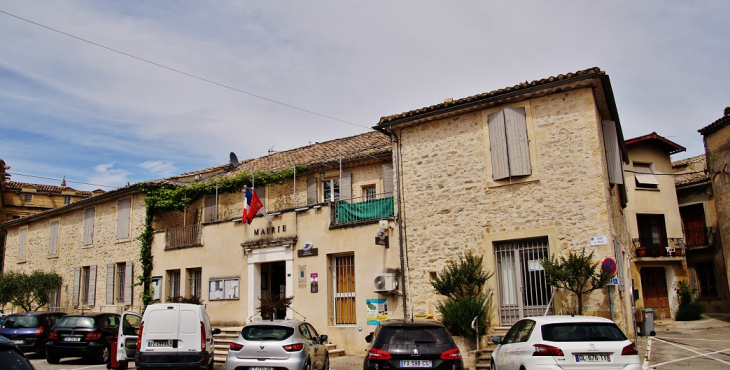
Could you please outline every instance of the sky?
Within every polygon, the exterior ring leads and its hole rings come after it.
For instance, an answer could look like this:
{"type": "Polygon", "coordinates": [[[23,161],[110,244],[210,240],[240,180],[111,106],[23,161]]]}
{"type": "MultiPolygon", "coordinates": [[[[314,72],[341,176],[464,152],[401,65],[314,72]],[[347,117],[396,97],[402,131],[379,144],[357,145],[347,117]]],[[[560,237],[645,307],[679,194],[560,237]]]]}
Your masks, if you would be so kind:
{"type": "Polygon", "coordinates": [[[543,78],[598,66],[610,76],[625,139],[656,132],[688,150],[672,157],[673,161],[705,153],[701,135],[696,131],[720,118],[730,102],[730,27],[725,19],[730,12],[729,1],[458,1],[202,1],[72,1],[0,0],[0,158],[7,163],[13,181],[58,185],[64,176],[68,186],[81,190],[113,188],[228,163],[231,151],[241,160],[366,132],[386,116],[543,78]]]}

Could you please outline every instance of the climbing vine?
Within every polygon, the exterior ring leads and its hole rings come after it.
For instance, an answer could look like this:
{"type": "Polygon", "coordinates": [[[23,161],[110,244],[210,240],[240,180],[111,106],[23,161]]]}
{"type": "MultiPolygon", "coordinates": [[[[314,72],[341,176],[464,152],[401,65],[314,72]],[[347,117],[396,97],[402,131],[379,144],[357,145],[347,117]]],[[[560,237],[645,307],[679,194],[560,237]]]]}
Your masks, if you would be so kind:
{"type": "Polygon", "coordinates": [[[154,235],[154,230],[152,226],[155,216],[170,211],[182,211],[191,204],[202,197],[210,195],[240,192],[244,186],[263,186],[273,183],[279,183],[285,180],[293,178],[295,173],[304,173],[308,171],[308,166],[299,164],[294,167],[272,172],[257,171],[253,173],[241,173],[234,177],[226,178],[222,177],[212,178],[207,181],[194,182],[183,186],[163,185],[148,185],[142,184],[138,187],[145,196],[146,211],[145,222],[142,233],[138,237],[141,243],[140,257],[142,268],[142,275],[138,277],[137,285],[143,286],[142,302],[145,306],[151,304],[153,300],[153,293],[150,288],[151,284],[151,277],[153,265],[151,252],[154,235]]]}

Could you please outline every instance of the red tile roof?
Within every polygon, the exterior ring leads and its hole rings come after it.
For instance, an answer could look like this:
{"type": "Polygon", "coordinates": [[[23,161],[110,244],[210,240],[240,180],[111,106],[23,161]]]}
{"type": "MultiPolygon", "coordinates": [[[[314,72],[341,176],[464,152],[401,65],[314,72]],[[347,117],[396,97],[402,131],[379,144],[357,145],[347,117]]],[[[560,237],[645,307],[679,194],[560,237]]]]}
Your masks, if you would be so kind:
{"type": "Polygon", "coordinates": [[[659,135],[655,131],[650,134],[626,140],[625,142],[627,146],[630,145],[642,142],[654,141],[657,143],[670,154],[673,154],[686,151],[686,148],[667,139],[659,135]]]}
{"type": "Polygon", "coordinates": [[[83,196],[90,196],[92,195],[91,191],[77,190],[69,187],[41,184],[36,184],[19,182],[11,181],[5,181],[6,189],[19,191],[24,187],[31,187],[36,189],[37,191],[55,194],[61,194],[65,190],[70,190],[75,191],[75,194],[83,196]]]}
{"type": "Polygon", "coordinates": [[[727,107],[724,116],[705,127],[698,130],[698,132],[705,136],[709,135],[730,124],[730,112],[727,112],[727,107]]]}

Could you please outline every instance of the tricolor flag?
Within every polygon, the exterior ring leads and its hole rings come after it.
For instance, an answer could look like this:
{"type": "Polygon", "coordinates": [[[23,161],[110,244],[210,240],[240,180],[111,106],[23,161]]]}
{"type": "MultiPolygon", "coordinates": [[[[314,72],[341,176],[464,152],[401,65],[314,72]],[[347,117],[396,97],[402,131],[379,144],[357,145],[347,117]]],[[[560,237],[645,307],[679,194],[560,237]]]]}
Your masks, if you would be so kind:
{"type": "Polygon", "coordinates": [[[250,189],[246,187],[244,191],[245,193],[243,209],[242,222],[246,222],[247,224],[251,224],[252,220],[256,215],[263,207],[262,203],[255,192],[250,189]]]}

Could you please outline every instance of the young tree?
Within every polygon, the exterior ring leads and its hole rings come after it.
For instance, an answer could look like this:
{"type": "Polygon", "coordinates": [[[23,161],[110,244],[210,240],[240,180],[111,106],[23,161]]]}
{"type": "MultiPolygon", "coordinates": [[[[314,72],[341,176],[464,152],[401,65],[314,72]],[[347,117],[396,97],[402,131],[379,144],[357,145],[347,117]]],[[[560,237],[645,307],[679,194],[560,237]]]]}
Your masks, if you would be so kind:
{"type": "Polygon", "coordinates": [[[595,290],[603,288],[610,281],[610,275],[603,271],[596,270],[600,262],[593,262],[594,251],[586,256],[584,248],[579,255],[571,251],[567,257],[562,256],[558,258],[554,257],[542,260],[542,265],[545,271],[546,279],[548,284],[557,288],[567,290],[576,294],[578,302],[578,314],[582,316],[583,310],[583,295],[587,294],[595,290]]]}
{"type": "Polygon", "coordinates": [[[15,294],[18,290],[18,280],[22,274],[13,271],[0,274],[0,308],[4,308],[4,306],[8,304],[13,302],[13,298],[15,294]]]}
{"type": "Polygon", "coordinates": [[[14,289],[12,293],[11,303],[15,306],[21,307],[24,311],[28,312],[39,309],[43,306],[49,303],[51,293],[62,286],[62,280],[61,276],[54,272],[48,273],[40,271],[35,271],[29,275],[18,273],[11,273],[15,275],[11,279],[11,283],[14,289]]]}

